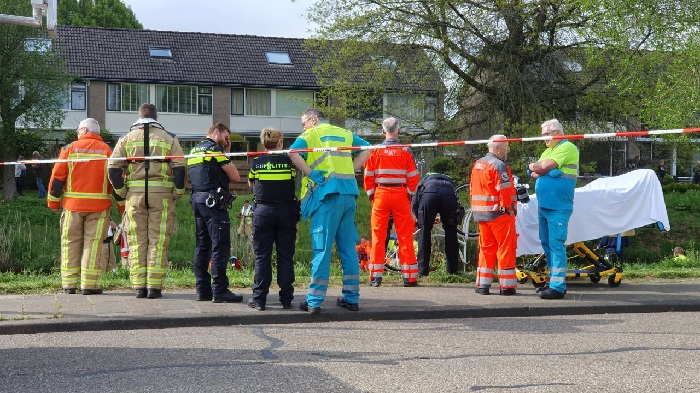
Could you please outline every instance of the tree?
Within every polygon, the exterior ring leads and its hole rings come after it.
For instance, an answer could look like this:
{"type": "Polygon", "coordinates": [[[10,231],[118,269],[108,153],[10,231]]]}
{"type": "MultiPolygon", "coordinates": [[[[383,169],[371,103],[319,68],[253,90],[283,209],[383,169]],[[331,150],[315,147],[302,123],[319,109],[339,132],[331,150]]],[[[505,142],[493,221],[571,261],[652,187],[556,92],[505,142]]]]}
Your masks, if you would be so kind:
{"type": "MultiPolygon", "coordinates": [[[[61,58],[56,55],[50,41],[42,30],[35,28],[4,24],[0,24],[0,68],[2,72],[0,78],[0,155],[4,161],[14,161],[17,157],[18,138],[20,134],[16,129],[16,124],[37,129],[51,129],[59,126],[63,118],[62,107],[71,78],[68,74],[61,58]]],[[[0,13],[15,15],[31,15],[31,3],[27,1],[1,0],[0,5],[0,13]]],[[[4,166],[3,177],[3,197],[8,200],[15,195],[14,170],[13,166],[4,166]]]]}
{"type": "Polygon", "coordinates": [[[57,14],[58,15],[58,25],[103,27],[135,29],[143,29],[143,25],[138,20],[130,8],[119,0],[60,0],[57,14]]]}
{"type": "Polygon", "coordinates": [[[688,77],[688,68],[693,73],[700,70],[697,53],[698,31],[697,24],[700,4],[684,0],[645,0],[614,2],[598,0],[339,0],[334,2],[318,1],[311,7],[312,20],[319,26],[317,36],[330,40],[357,43],[355,51],[326,51],[319,69],[330,75],[329,68],[337,71],[334,86],[353,88],[352,77],[341,68],[368,56],[361,51],[389,50],[404,47],[421,48],[448,88],[445,108],[456,121],[453,128],[472,125],[485,131],[521,131],[523,125],[532,126],[553,115],[576,120],[582,115],[597,117],[603,112],[608,116],[640,115],[647,119],[672,118],[676,121],[698,112],[697,97],[700,85],[696,76],[688,77]],[[678,99],[684,99],[683,111],[669,110],[678,99]]]}

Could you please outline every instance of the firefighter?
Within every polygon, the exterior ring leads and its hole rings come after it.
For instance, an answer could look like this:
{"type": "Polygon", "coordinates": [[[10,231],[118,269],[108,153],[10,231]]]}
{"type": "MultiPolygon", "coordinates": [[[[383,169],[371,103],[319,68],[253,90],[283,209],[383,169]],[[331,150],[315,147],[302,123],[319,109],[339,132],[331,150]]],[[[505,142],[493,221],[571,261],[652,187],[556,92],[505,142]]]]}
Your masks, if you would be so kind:
{"type": "Polygon", "coordinates": [[[196,283],[196,300],[217,303],[228,303],[241,302],[243,297],[230,291],[226,270],[230,257],[231,240],[230,235],[231,224],[228,209],[233,197],[229,191],[229,184],[240,180],[239,172],[233,163],[224,153],[230,152],[230,129],[222,123],[215,123],[208,129],[206,138],[191,150],[187,164],[192,191],[190,202],[194,214],[196,231],[195,236],[196,242],[193,266],[196,283]],[[209,270],[211,260],[211,275],[209,270]]]}
{"type": "MultiPolygon", "coordinates": [[[[75,294],[79,275],[82,295],[94,295],[101,294],[100,279],[103,271],[102,260],[104,242],[110,222],[109,211],[112,204],[112,188],[107,178],[107,159],[112,153],[111,148],[101,139],[99,123],[95,119],[89,118],[80,122],[77,131],[78,139],[61,149],[59,159],[75,160],[80,159],[96,159],[83,162],[60,162],[55,164],[51,176],[47,201],[47,206],[58,213],[63,205],[60,222],[61,226],[61,277],[63,290],[69,294],[75,294]]],[[[123,199],[116,197],[119,201],[119,209],[123,211],[123,199]]]]}
{"type": "Polygon", "coordinates": [[[417,224],[419,228],[417,261],[419,277],[427,277],[432,270],[430,266],[432,235],[432,228],[435,223],[442,223],[445,234],[445,247],[446,267],[448,274],[458,274],[458,241],[457,234],[458,216],[457,212],[459,207],[458,199],[455,190],[455,185],[452,179],[443,173],[449,170],[442,160],[436,159],[431,162],[431,171],[420,182],[412,202],[412,210],[417,219],[417,224]]]}
{"type": "Polygon", "coordinates": [[[507,142],[497,142],[502,139],[506,139],[505,135],[495,135],[489,138],[488,147],[489,153],[474,163],[470,178],[470,195],[472,211],[474,219],[479,224],[479,254],[475,292],[484,295],[488,295],[494,276],[496,261],[498,261],[498,272],[501,295],[506,296],[515,295],[517,286],[517,280],[515,271],[517,239],[515,224],[515,219],[517,212],[517,198],[512,175],[510,167],[505,163],[509,147],[507,142]]]}
{"type": "MultiPolygon", "coordinates": [[[[265,310],[267,297],[272,279],[272,263],[273,245],[276,246],[277,262],[277,283],[279,287],[279,300],[284,309],[290,309],[293,298],[295,277],[294,268],[294,258],[297,227],[300,216],[299,204],[295,194],[296,169],[287,155],[281,154],[268,154],[255,158],[252,164],[248,184],[254,189],[255,213],[253,217],[253,245],[255,253],[255,270],[252,296],[247,305],[260,311],[265,310]]],[[[266,128],[261,131],[260,139],[267,152],[283,149],[283,132],[273,128],[266,128]]]]}
{"type": "Polygon", "coordinates": [[[239,226],[237,232],[239,239],[242,238],[247,242],[252,239],[252,224],[253,208],[250,204],[250,200],[245,200],[243,205],[237,216],[241,221],[239,226]]]}
{"type": "Polygon", "coordinates": [[[132,284],[137,293],[136,297],[154,299],[162,297],[162,286],[167,267],[167,253],[170,240],[176,228],[175,213],[175,202],[184,195],[185,173],[185,158],[157,159],[148,159],[147,156],[185,156],[175,134],[168,132],[157,120],[157,111],[153,104],[145,103],[139,109],[139,117],[127,134],[118,141],[108,166],[109,179],[117,194],[127,200],[123,223],[130,249],[130,274],[132,284]],[[132,160],[129,158],[143,158],[147,159],[132,160]]]}
{"type": "MultiPolygon", "coordinates": [[[[385,244],[389,216],[393,216],[399,247],[398,254],[402,272],[404,287],[412,287],[417,285],[418,270],[415,251],[413,244],[414,221],[411,211],[411,197],[415,194],[420,175],[416,167],[412,151],[408,148],[385,148],[373,150],[365,166],[364,185],[369,199],[372,204],[371,222],[372,234],[372,253],[370,267],[370,285],[377,287],[381,285],[384,268],[385,244]]],[[[388,146],[399,144],[398,137],[401,132],[398,119],[390,117],[383,121],[382,130],[385,140],[381,145],[388,146]]]]}
{"type": "MultiPolygon", "coordinates": [[[[538,162],[529,164],[530,176],[536,179],[535,187],[538,203],[539,237],[544,251],[550,277],[549,286],[542,288],[538,288],[539,296],[543,299],[562,299],[566,292],[566,281],[567,259],[565,242],[568,234],[568,222],[573,211],[575,190],[579,164],[579,151],[574,144],[564,139],[549,139],[544,141],[547,147],[540,157],[538,162]]],[[[541,136],[564,136],[563,128],[559,120],[553,119],[542,123],[541,128],[541,136]]]]}
{"type": "MultiPolygon", "coordinates": [[[[351,151],[313,151],[306,153],[289,152],[290,159],[303,174],[301,197],[301,214],[303,219],[310,218],[311,245],[313,252],[311,279],[306,299],[300,303],[300,308],[312,314],[319,314],[327,291],[333,241],[340,256],[343,272],[343,296],[336,299],[336,304],[351,311],[357,311],[359,299],[359,263],[355,245],[358,239],[357,229],[354,222],[356,206],[356,198],[360,195],[354,172],[360,169],[369,156],[370,150],[362,151],[353,162],[351,151]]],[[[339,147],[368,146],[368,142],[346,130],[329,124],[321,110],[313,108],[306,111],[301,117],[302,126],[305,130],[289,148],[294,149],[335,148],[339,147]]]]}

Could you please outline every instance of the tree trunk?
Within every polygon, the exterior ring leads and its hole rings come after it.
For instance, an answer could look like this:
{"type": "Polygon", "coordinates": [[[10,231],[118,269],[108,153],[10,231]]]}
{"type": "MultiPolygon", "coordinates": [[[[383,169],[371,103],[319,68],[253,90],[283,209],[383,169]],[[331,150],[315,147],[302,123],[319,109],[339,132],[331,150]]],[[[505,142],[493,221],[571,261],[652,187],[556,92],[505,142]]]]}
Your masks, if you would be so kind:
{"type": "MultiPolygon", "coordinates": [[[[14,170],[15,169],[14,165],[3,165],[3,199],[6,201],[13,199],[16,193],[14,170]]],[[[15,161],[16,157],[16,153],[10,147],[5,147],[3,154],[3,161],[6,162],[15,161]]]]}

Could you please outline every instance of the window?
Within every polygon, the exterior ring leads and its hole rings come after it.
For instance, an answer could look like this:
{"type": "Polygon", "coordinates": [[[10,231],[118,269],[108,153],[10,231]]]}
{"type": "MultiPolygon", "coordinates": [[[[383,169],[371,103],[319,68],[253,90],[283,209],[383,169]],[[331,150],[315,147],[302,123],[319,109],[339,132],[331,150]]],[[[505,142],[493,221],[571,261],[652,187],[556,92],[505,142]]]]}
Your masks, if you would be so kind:
{"type": "Polygon", "coordinates": [[[252,116],[271,116],[271,90],[245,89],[245,115],[252,116]]]}
{"type": "Polygon", "coordinates": [[[314,91],[290,90],[276,90],[276,116],[295,117],[299,117],[309,108],[313,106],[314,100],[314,91]]]}
{"type": "Polygon", "coordinates": [[[127,83],[117,84],[111,83],[107,85],[107,111],[114,111],[137,112],[140,106],[141,105],[150,101],[150,86],[143,84],[131,84],[127,83]]]}
{"type": "Polygon", "coordinates": [[[71,84],[68,94],[65,98],[63,105],[63,109],[68,110],[86,110],[86,84],[81,82],[77,83],[71,84]]]}
{"type": "Polygon", "coordinates": [[[272,64],[291,65],[292,63],[291,59],[287,51],[268,51],[265,52],[268,64],[272,64]]]}
{"type": "Polygon", "coordinates": [[[244,89],[239,89],[233,88],[235,89],[231,89],[231,114],[234,115],[240,116],[244,115],[244,89]]]}
{"type": "Polygon", "coordinates": [[[387,112],[389,116],[393,116],[405,120],[412,120],[421,121],[425,120],[432,121],[436,120],[437,110],[437,98],[419,94],[387,94],[387,112]]]}
{"type": "Polygon", "coordinates": [[[47,52],[51,49],[52,45],[52,41],[50,39],[40,38],[31,38],[25,40],[25,51],[30,52],[47,52]]]}
{"type": "Polygon", "coordinates": [[[172,59],[172,52],[170,48],[164,47],[149,47],[149,53],[152,58],[172,59]]]}
{"type": "Polygon", "coordinates": [[[361,120],[381,119],[383,116],[383,96],[380,94],[369,93],[355,98],[356,102],[357,118],[361,120]]]}
{"type": "Polygon", "coordinates": [[[168,85],[156,85],[156,105],[161,112],[168,113],[193,114],[211,114],[213,101],[212,96],[212,87],[207,87],[168,85]]]}

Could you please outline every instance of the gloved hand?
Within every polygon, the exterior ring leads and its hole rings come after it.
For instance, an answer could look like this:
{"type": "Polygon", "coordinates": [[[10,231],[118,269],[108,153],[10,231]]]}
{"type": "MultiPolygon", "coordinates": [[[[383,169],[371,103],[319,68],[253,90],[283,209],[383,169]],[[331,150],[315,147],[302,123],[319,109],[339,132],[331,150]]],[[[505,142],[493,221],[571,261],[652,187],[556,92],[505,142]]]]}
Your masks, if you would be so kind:
{"type": "Polygon", "coordinates": [[[313,182],[317,184],[321,184],[325,181],[325,177],[323,176],[327,173],[326,172],[325,170],[312,170],[309,174],[308,176],[313,182]]]}
{"type": "Polygon", "coordinates": [[[120,215],[122,215],[124,213],[125,209],[125,204],[117,204],[117,210],[120,215]]]}
{"type": "Polygon", "coordinates": [[[370,195],[368,197],[370,203],[372,204],[374,200],[374,194],[370,195]]]}

